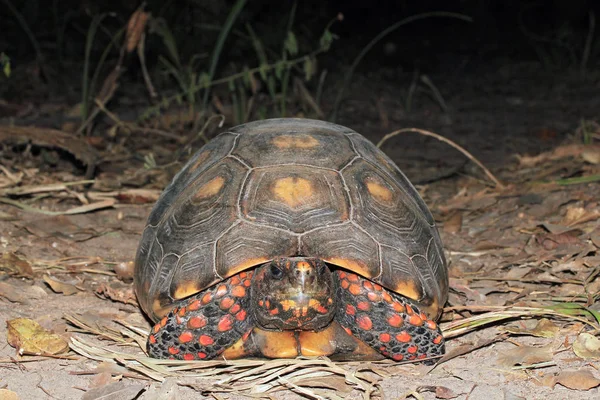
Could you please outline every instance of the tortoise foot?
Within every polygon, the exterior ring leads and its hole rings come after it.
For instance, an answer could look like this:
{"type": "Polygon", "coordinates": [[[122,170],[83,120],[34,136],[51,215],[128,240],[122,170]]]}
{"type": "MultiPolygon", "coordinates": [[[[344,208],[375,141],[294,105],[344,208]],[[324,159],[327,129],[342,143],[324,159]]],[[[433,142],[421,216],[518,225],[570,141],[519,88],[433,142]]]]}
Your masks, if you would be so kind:
{"type": "Polygon", "coordinates": [[[336,319],[349,334],[353,335],[383,355],[396,361],[429,359],[444,354],[444,340],[439,326],[405,298],[383,288],[379,285],[374,283],[355,274],[342,271],[335,271],[340,283],[337,292],[337,299],[341,308],[336,314],[336,319]]]}
{"type": "Polygon", "coordinates": [[[166,316],[154,326],[148,338],[147,347],[150,357],[188,360],[211,359],[218,356],[241,339],[247,338],[253,327],[248,311],[250,288],[252,272],[242,272],[182,302],[166,316]]]}

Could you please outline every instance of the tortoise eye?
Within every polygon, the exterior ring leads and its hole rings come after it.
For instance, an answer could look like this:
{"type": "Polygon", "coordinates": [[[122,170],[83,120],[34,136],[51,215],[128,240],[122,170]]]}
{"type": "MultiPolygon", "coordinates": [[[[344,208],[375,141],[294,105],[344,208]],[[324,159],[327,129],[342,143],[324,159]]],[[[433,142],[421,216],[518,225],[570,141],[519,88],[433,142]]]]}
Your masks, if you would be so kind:
{"type": "Polygon", "coordinates": [[[275,265],[271,265],[270,270],[271,276],[275,279],[279,280],[282,279],[283,275],[283,271],[278,267],[275,265]]]}

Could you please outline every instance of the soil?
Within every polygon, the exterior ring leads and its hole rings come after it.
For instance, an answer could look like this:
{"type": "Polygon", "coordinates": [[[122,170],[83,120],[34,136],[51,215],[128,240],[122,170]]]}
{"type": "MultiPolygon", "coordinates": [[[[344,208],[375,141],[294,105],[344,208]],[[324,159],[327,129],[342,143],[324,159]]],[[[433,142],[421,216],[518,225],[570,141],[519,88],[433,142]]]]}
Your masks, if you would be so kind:
{"type": "MultiPolygon", "coordinates": [[[[453,71],[428,76],[443,96],[446,109],[426,90],[415,93],[410,110],[405,106],[411,75],[389,68],[362,74],[354,82],[337,123],[353,128],[375,142],[394,129],[413,127],[431,130],[465,147],[506,186],[496,188],[487,176],[463,155],[446,144],[414,133],[392,138],[382,147],[418,187],[438,222],[449,263],[451,294],[441,325],[445,327],[464,318],[505,307],[538,307],[560,304],[594,307],[600,284],[597,272],[600,265],[600,185],[596,182],[558,185],[560,179],[599,175],[598,147],[582,147],[581,122],[598,119],[600,79],[575,73],[549,73],[534,63],[481,67],[476,74],[453,71]],[[542,155],[537,160],[516,157],[542,155]]],[[[74,314],[87,321],[118,327],[112,320],[119,319],[147,331],[151,325],[136,306],[130,281],[114,273],[131,265],[145,221],[157,195],[177,169],[177,165],[149,171],[144,169],[140,149],[153,150],[160,162],[182,145],[159,136],[132,134],[121,139],[108,136],[101,139],[104,152],[92,191],[105,193],[112,206],[79,214],[53,216],[30,212],[8,204],[0,204],[0,244],[3,257],[0,271],[0,326],[16,318],[30,318],[64,338],[80,337],[97,346],[140,355],[139,347],[120,345],[87,329],[80,333],[64,316],[74,314]],[[33,266],[33,274],[23,273],[22,264],[33,266]]],[[[471,399],[586,399],[600,397],[597,347],[587,359],[573,345],[599,323],[584,313],[574,318],[547,315],[490,322],[448,339],[447,352],[454,355],[436,366],[373,364],[383,375],[371,375],[379,383],[374,398],[471,399]]],[[[72,351],[56,357],[19,356],[7,340],[8,329],[0,328],[0,388],[17,393],[20,399],[80,399],[89,390],[115,384],[111,399],[154,399],[243,398],[247,393],[220,393],[218,387],[200,392],[192,385],[178,385],[171,379],[161,382],[114,364],[102,363],[72,351]]],[[[47,185],[84,179],[85,169],[65,151],[58,152],[58,161],[50,165],[43,144],[32,149],[4,148],[2,190],[25,185],[47,185]]],[[[84,192],[81,185],[66,190],[43,190],[47,196],[11,195],[13,201],[48,210],[66,210],[80,205],[76,196],[84,192]]],[[[272,395],[276,398],[300,398],[299,389],[289,388],[272,395]]],[[[343,398],[360,398],[364,394],[348,383],[349,391],[337,394],[343,398]]],[[[326,93],[324,109],[330,109],[335,93],[326,93]]],[[[592,125],[592,141],[598,141],[598,125],[592,125]]],[[[341,364],[351,372],[358,366],[341,364]]],[[[86,398],[101,398],[92,392],[86,398]]]]}

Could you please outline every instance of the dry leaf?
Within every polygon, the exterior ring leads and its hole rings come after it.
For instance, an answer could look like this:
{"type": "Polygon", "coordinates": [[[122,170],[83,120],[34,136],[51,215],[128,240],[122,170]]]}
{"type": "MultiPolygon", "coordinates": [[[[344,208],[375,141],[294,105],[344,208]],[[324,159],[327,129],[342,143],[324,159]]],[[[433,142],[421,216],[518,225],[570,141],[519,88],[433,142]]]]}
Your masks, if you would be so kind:
{"type": "Polygon", "coordinates": [[[17,393],[7,389],[0,389],[0,400],[19,400],[17,393]]]}
{"type": "Polygon", "coordinates": [[[600,385],[600,380],[595,377],[590,370],[564,370],[557,375],[554,379],[554,384],[558,383],[570,389],[577,390],[588,390],[592,388],[596,387],[600,385]]]}
{"type": "Polygon", "coordinates": [[[74,285],[57,280],[46,275],[42,278],[50,287],[53,291],[57,293],[61,293],[65,295],[72,295],[80,291],[74,285]]]}
{"type": "Polygon", "coordinates": [[[600,162],[600,145],[587,145],[585,149],[583,151],[581,155],[583,159],[587,162],[591,164],[599,164],[600,162]]]}
{"type": "Polygon", "coordinates": [[[19,354],[40,355],[54,355],[63,353],[67,351],[69,347],[67,342],[61,337],[43,328],[36,322],[27,318],[19,318],[7,321],[8,332],[7,336],[7,340],[10,345],[16,348],[19,354]]]}
{"type": "Polygon", "coordinates": [[[506,328],[506,331],[513,334],[528,335],[539,337],[543,337],[550,338],[555,337],[556,333],[559,331],[559,327],[549,320],[543,317],[533,328],[525,328],[523,329],[514,327],[510,327],[506,328]]]}
{"type": "Polygon", "coordinates": [[[600,359],[600,339],[588,333],[582,333],[578,335],[578,336],[572,346],[575,353],[578,357],[585,359],[600,359]]]}
{"type": "Polygon", "coordinates": [[[128,385],[121,381],[109,385],[89,390],[82,396],[81,400],[131,400],[136,398],[145,387],[143,384],[134,384],[128,385]]]}
{"type": "Polygon", "coordinates": [[[98,288],[96,289],[96,293],[112,300],[115,301],[127,304],[137,305],[136,296],[134,292],[133,286],[129,284],[126,285],[120,282],[116,282],[110,285],[100,284],[98,288]]]}
{"type": "Polygon", "coordinates": [[[460,231],[462,227],[462,213],[458,212],[454,214],[444,222],[442,229],[445,232],[454,234],[460,232],[460,231]]]}
{"type": "Polygon", "coordinates": [[[146,24],[150,15],[148,12],[145,12],[140,8],[133,13],[129,20],[127,25],[126,38],[126,48],[127,52],[131,52],[137,47],[144,32],[146,24]]]}
{"type": "Polygon", "coordinates": [[[10,252],[8,253],[2,253],[2,257],[0,259],[0,270],[6,270],[9,274],[14,275],[18,277],[24,277],[29,278],[33,277],[33,270],[31,264],[25,259],[20,257],[14,253],[10,252]]]}
{"type": "Polygon", "coordinates": [[[551,361],[553,357],[552,346],[550,345],[542,347],[536,347],[523,345],[509,350],[506,350],[498,356],[498,362],[506,366],[523,365],[529,365],[551,361]]]}
{"type": "Polygon", "coordinates": [[[5,282],[0,282],[0,297],[3,297],[10,301],[23,304],[27,304],[33,299],[39,299],[48,295],[43,289],[38,286],[33,286],[13,285],[9,283],[5,282]]]}

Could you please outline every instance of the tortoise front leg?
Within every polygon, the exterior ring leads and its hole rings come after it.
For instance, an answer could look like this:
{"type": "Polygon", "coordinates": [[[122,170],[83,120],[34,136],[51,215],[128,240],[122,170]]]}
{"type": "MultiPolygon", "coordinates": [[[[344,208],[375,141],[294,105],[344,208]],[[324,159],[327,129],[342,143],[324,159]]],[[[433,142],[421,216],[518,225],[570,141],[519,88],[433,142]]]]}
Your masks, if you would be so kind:
{"type": "Polygon", "coordinates": [[[148,339],[147,348],[149,355],[156,358],[182,359],[184,360],[213,359],[241,340],[244,341],[250,334],[254,326],[248,308],[250,301],[250,288],[252,272],[242,272],[190,298],[174,309],[165,317],[153,327],[148,339]]]}
{"type": "Polygon", "coordinates": [[[335,271],[339,281],[337,292],[337,302],[341,306],[336,315],[336,319],[349,334],[356,337],[383,355],[397,361],[404,360],[415,360],[438,356],[444,354],[444,340],[439,326],[405,298],[353,273],[341,271],[335,271]]]}

